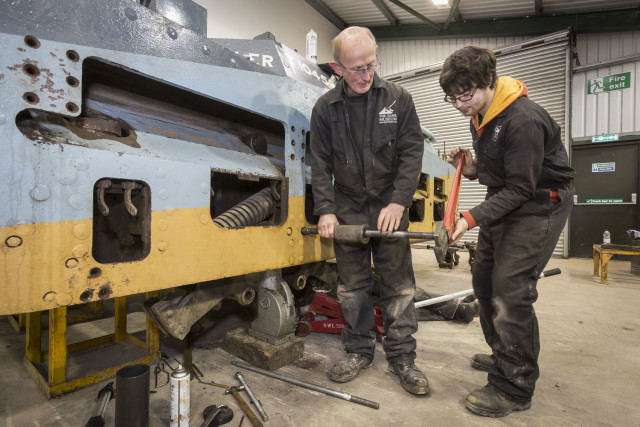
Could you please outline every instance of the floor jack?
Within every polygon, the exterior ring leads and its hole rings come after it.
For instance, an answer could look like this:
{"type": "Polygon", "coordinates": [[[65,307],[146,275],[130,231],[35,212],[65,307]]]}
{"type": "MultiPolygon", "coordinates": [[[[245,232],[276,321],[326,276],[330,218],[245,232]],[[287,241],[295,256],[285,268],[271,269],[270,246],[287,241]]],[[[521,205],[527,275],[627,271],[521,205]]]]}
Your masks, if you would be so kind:
{"type": "MultiPolygon", "coordinates": [[[[297,324],[295,334],[300,337],[305,337],[311,332],[319,332],[340,334],[346,325],[344,318],[341,312],[341,307],[339,302],[336,298],[329,296],[327,292],[315,292],[313,300],[311,304],[305,307],[306,311],[303,313],[302,318],[297,324]]],[[[377,338],[380,339],[384,332],[382,315],[380,307],[374,307],[375,324],[374,329],[377,338]]]]}

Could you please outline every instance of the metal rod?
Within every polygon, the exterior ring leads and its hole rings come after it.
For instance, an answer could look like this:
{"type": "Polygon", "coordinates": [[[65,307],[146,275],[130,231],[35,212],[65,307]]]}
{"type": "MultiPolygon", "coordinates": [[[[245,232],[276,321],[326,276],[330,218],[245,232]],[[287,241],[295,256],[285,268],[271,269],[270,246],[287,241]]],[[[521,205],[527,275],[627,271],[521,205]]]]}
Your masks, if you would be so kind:
{"type": "Polygon", "coordinates": [[[250,399],[250,403],[253,403],[265,423],[269,419],[266,413],[263,409],[260,403],[250,389],[248,385],[239,371],[235,375],[236,379],[240,382],[250,399]]]}
{"type": "Polygon", "coordinates": [[[326,394],[335,397],[352,402],[356,403],[376,409],[379,409],[379,403],[368,400],[345,393],[339,392],[310,383],[302,381],[269,371],[261,369],[245,363],[237,361],[232,361],[231,363],[236,366],[256,372],[261,374],[267,376],[296,385],[326,394]]]}
{"type": "Polygon", "coordinates": [[[363,234],[365,237],[388,238],[393,238],[404,237],[413,239],[417,239],[434,240],[436,236],[436,233],[430,232],[419,232],[401,231],[385,232],[374,230],[365,230],[363,234]]]}
{"type": "Polygon", "coordinates": [[[474,292],[472,288],[467,290],[458,292],[429,299],[414,303],[415,308],[418,308],[431,305],[461,297],[471,294],[474,292]]]}

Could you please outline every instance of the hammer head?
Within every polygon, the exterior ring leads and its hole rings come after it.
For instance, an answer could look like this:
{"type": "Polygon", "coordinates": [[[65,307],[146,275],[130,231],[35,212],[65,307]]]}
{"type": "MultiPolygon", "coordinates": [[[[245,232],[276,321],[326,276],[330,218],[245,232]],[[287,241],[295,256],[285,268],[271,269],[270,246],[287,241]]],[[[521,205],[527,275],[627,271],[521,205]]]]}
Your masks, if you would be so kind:
{"type": "Polygon", "coordinates": [[[242,385],[238,386],[232,386],[225,389],[224,394],[232,394],[234,391],[239,392],[244,390],[244,386],[242,385]]]}
{"type": "Polygon", "coordinates": [[[435,244],[434,251],[438,263],[444,263],[446,255],[448,250],[449,242],[449,233],[442,221],[437,223],[436,227],[434,240],[435,244]]]}

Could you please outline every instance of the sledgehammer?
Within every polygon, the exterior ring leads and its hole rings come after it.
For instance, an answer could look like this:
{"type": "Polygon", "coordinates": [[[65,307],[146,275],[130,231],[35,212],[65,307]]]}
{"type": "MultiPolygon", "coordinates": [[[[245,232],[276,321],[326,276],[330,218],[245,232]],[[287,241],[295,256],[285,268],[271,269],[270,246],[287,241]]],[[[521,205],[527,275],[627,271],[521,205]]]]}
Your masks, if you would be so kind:
{"type": "MultiPolygon", "coordinates": [[[[334,239],[338,241],[347,242],[352,242],[365,244],[369,242],[371,238],[405,238],[421,240],[431,240],[435,241],[435,246],[434,250],[438,251],[442,254],[443,260],[448,250],[449,233],[440,221],[437,225],[435,232],[420,232],[402,231],[384,232],[376,230],[371,230],[365,225],[336,225],[334,229],[334,239]]],[[[318,228],[301,228],[301,234],[305,235],[314,234],[318,234],[318,228]]]]}

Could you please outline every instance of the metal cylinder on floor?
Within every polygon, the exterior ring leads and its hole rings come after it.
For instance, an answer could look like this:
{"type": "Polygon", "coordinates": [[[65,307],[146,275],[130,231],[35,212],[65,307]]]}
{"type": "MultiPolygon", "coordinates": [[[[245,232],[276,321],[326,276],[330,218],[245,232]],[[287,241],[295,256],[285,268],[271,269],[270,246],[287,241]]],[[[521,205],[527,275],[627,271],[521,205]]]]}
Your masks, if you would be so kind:
{"type": "Polygon", "coordinates": [[[190,372],[181,365],[170,375],[170,427],[188,427],[190,422],[190,372]]]}
{"type": "Polygon", "coordinates": [[[116,394],[115,425],[119,427],[147,427],[149,423],[150,370],[148,365],[137,364],[122,368],[116,372],[116,394]]]}

